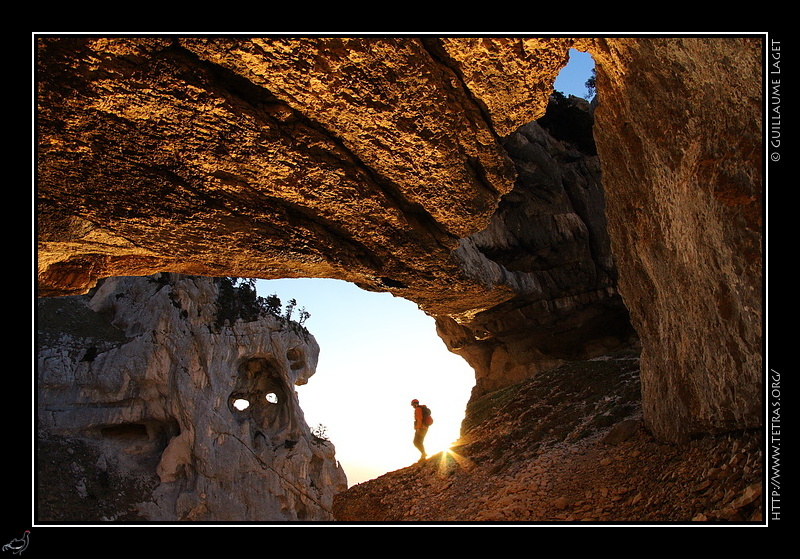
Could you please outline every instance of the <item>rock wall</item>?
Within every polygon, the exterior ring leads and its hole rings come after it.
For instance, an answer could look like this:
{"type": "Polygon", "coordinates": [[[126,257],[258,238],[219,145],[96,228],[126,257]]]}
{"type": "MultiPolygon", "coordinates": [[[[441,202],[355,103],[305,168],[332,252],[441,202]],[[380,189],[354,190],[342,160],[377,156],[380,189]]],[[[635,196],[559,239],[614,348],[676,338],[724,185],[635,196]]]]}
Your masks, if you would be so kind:
{"type": "Polygon", "coordinates": [[[667,439],[680,439],[699,434],[761,425],[763,408],[763,270],[762,233],[763,223],[762,48],[760,40],[732,38],[702,39],[599,40],[592,51],[598,62],[597,83],[602,96],[596,112],[596,137],[603,166],[609,228],[614,254],[620,271],[619,288],[643,342],[642,369],[643,400],[648,427],[667,439]]]}
{"type": "MultiPolygon", "coordinates": [[[[37,39],[38,135],[38,283],[40,296],[85,292],[98,278],[169,270],[210,276],[338,278],[414,300],[450,332],[480,332],[482,313],[501,306],[563,340],[570,317],[605,331],[603,305],[618,296],[604,279],[608,267],[601,252],[591,256],[594,284],[581,272],[576,285],[552,286],[540,301],[517,305],[515,286],[467,267],[459,246],[484,259],[478,244],[503,198],[507,203],[518,178],[510,135],[543,115],[554,81],[572,46],[592,53],[598,65],[599,104],[595,129],[602,170],[610,241],[619,274],[619,290],[643,345],[642,378],[647,424],[660,437],[674,441],[696,433],[751,426],[760,422],[761,210],[759,38],[412,38],[128,38],[42,37],[37,39]]],[[[535,347],[523,356],[500,336],[495,369],[522,375],[524,361],[553,358],[535,347]]],[[[581,229],[575,216],[552,218],[553,235],[571,236],[581,229]]],[[[592,341],[578,336],[579,352],[592,341]]]]}
{"type": "Polygon", "coordinates": [[[39,300],[39,331],[37,416],[39,463],[45,469],[52,460],[69,456],[61,472],[40,471],[38,519],[59,521],[116,520],[178,521],[183,520],[246,521],[329,520],[333,495],[346,488],[346,478],[335,458],[334,445],[311,434],[292,387],[305,383],[314,374],[319,350],[314,338],[296,324],[277,316],[244,323],[241,319],[217,325],[219,284],[210,279],[162,274],[146,278],[123,277],[106,280],[91,295],[39,300]],[[100,474],[112,479],[120,494],[124,486],[127,497],[120,500],[117,491],[99,496],[108,483],[86,489],[100,474]],[[86,477],[68,489],[59,485],[75,469],[86,470],[86,477]],[[51,495],[64,494],[63,502],[52,502],[51,495]],[[236,406],[237,399],[249,401],[249,407],[236,406]],[[73,496],[83,488],[82,500],[73,496]],[[78,454],[77,448],[95,449],[78,454]]]}

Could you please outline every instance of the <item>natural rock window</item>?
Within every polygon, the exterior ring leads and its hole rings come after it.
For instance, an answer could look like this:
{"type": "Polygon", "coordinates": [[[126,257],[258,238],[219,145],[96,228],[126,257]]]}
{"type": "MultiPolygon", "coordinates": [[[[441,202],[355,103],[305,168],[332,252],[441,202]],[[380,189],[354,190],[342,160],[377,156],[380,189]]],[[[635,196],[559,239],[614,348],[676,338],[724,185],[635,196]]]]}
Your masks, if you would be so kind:
{"type": "Polygon", "coordinates": [[[268,429],[275,431],[281,427],[285,414],[284,405],[287,400],[285,384],[281,377],[277,364],[266,358],[254,358],[246,361],[239,367],[238,376],[235,387],[228,400],[230,410],[239,421],[252,420],[258,429],[268,429]]]}
{"type": "MultiPolygon", "coordinates": [[[[245,398],[235,398],[234,396],[232,404],[235,409],[239,411],[243,411],[250,407],[250,401],[245,398]]],[[[264,398],[268,403],[273,404],[278,404],[279,402],[277,394],[272,392],[266,394],[264,398]]]]}

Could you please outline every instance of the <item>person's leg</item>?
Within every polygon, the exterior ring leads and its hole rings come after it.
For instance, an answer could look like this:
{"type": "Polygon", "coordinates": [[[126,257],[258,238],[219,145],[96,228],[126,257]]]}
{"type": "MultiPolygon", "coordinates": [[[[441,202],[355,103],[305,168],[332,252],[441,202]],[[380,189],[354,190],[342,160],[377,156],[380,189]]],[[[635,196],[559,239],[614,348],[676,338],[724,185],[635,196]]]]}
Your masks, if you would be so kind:
{"type": "Polygon", "coordinates": [[[424,429],[416,429],[415,432],[414,441],[414,445],[420,452],[424,457],[425,455],[424,442],[424,438],[425,434],[424,429]]]}
{"type": "Polygon", "coordinates": [[[420,460],[423,460],[427,456],[425,451],[424,444],[424,439],[428,429],[424,428],[422,429],[417,429],[415,432],[414,442],[414,446],[420,451],[421,455],[420,460]]]}

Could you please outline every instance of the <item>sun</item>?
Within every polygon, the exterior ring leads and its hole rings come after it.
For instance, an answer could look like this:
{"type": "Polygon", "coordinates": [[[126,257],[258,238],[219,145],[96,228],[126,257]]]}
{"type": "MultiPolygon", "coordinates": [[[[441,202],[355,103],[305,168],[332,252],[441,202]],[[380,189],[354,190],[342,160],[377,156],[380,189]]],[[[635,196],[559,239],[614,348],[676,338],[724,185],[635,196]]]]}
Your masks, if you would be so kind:
{"type": "Polygon", "coordinates": [[[444,429],[435,430],[436,426],[432,426],[429,430],[424,442],[425,447],[428,455],[431,456],[440,452],[447,452],[455,444],[452,440],[453,434],[452,430],[442,430],[444,429]]]}
{"type": "Polygon", "coordinates": [[[448,475],[453,472],[456,468],[466,471],[468,471],[473,467],[474,463],[467,458],[459,454],[451,448],[449,448],[438,453],[434,457],[437,463],[437,472],[441,475],[448,475]]]}

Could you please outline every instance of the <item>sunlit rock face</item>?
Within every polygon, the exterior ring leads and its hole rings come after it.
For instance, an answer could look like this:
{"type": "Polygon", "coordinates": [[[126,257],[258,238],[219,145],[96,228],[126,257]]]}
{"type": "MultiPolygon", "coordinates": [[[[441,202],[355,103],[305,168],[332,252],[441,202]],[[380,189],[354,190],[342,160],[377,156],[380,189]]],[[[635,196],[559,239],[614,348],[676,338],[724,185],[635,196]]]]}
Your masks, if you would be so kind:
{"type": "MultiPolygon", "coordinates": [[[[218,321],[219,284],[209,279],[162,274],[146,278],[116,278],[104,281],[92,295],[39,300],[39,328],[37,425],[44,450],[50,437],[68,441],[67,448],[94,448],[95,463],[83,464],[75,454],[69,470],[82,466],[95,477],[98,471],[117,478],[119,487],[138,490],[139,502],[121,501],[105,519],[175,520],[248,521],[329,519],[333,494],[346,488],[346,477],[336,461],[333,444],[314,437],[306,424],[293,386],[306,383],[315,371],[319,349],[313,337],[295,323],[276,316],[253,321],[218,321]]],[[[55,509],[61,514],[95,514],[97,509],[111,504],[86,497],[71,510],[55,509]]],[[[53,494],[63,480],[40,472],[37,480],[43,495],[53,494]]],[[[49,518],[64,521],[87,519],[81,516],[49,518]]],[[[43,463],[53,456],[41,456],[43,463]]]]}
{"type": "Polygon", "coordinates": [[[491,289],[464,274],[451,255],[461,239],[484,227],[494,212],[498,197],[514,187],[514,166],[497,139],[517,127],[543,112],[553,80],[566,62],[570,40],[382,39],[125,39],[43,38],[38,44],[39,107],[38,130],[39,294],[48,296],[84,291],[100,277],[146,274],[168,269],[208,276],[273,277],[330,277],[354,282],[367,289],[388,290],[416,301],[430,314],[467,315],[512,295],[507,289],[491,289]]]}
{"type": "Polygon", "coordinates": [[[470,342],[470,357],[486,390],[559,360],[607,346],[620,336],[627,311],[642,343],[642,380],[648,428],[672,441],[704,432],[749,426],[760,423],[761,311],[760,39],[437,38],[66,38],[42,38],[37,42],[38,132],[38,283],[40,296],[85,292],[100,277],[148,274],[164,270],[209,276],[337,278],[411,299],[437,320],[450,348],[454,337],[470,342]],[[489,246],[510,236],[492,229],[495,222],[526,223],[508,212],[522,168],[516,150],[531,141],[529,125],[543,115],[558,71],[566,64],[570,46],[589,51],[597,61],[599,98],[594,129],[601,164],[608,237],[619,282],[609,265],[598,214],[582,216],[574,198],[572,212],[556,212],[560,200],[553,198],[550,219],[537,222],[539,237],[583,240],[558,255],[578,257],[574,275],[541,269],[544,255],[502,254],[489,246]],[[483,330],[497,341],[490,353],[487,339],[473,342],[483,330]],[[529,336],[515,326],[524,323],[536,329],[529,336]]]}

